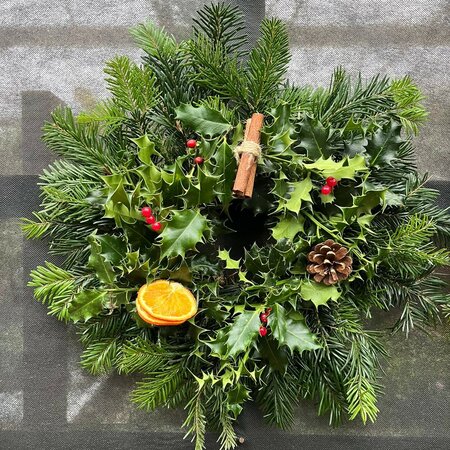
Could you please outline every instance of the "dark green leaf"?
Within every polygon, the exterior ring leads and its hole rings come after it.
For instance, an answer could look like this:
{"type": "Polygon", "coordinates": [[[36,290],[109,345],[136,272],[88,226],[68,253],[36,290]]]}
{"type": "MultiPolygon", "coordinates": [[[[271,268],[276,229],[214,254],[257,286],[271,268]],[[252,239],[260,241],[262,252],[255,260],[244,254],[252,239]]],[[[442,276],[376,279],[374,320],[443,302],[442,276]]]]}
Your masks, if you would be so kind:
{"type": "Polygon", "coordinates": [[[86,321],[93,317],[95,317],[103,311],[103,306],[107,293],[106,291],[92,290],[86,290],[77,294],[69,307],[68,311],[70,318],[73,322],[86,321]]]}
{"type": "Polygon", "coordinates": [[[214,136],[226,133],[231,129],[232,125],[224,118],[220,112],[204,106],[195,107],[192,105],[184,104],[176,109],[177,117],[184,125],[200,134],[204,136],[214,136]]]}
{"type": "Polygon", "coordinates": [[[231,328],[228,334],[227,345],[228,350],[227,355],[232,357],[236,356],[243,351],[245,351],[258,335],[260,323],[259,315],[261,311],[256,310],[254,311],[244,311],[238,315],[231,327],[231,328]]]}

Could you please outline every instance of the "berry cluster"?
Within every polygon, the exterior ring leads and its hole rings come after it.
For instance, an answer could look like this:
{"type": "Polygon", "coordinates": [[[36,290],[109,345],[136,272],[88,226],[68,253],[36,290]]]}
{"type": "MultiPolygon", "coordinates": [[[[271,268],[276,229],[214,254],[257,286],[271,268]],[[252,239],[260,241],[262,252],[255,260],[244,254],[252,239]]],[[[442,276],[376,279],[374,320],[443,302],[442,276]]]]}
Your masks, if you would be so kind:
{"type": "Polygon", "coordinates": [[[261,313],[260,316],[260,320],[262,324],[259,329],[259,333],[261,337],[263,337],[267,335],[268,331],[267,327],[268,317],[272,310],[272,308],[266,308],[264,313],[261,313]]]}
{"type": "Polygon", "coordinates": [[[161,223],[156,220],[155,216],[154,216],[151,208],[147,206],[146,206],[141,209],[141,215],[144,217],[147,224],[151,225],[151,229],[156,232],[160,231],[162,227],[161,223]]]}
{"type": "MultiPolygon", "coordinates": [[[[186,147],[191,148],[196,148],[197,144],[197,141],[194,139],[188,139],[186,143],[186,147]]],[[[204,160],[204,158],[200,156],[196,156],[194,159],[194,163],[198,165],[199,165],[203,164],[204,160]]]]}
{"type": "Polygon", "coordinates": [[[324,195],[328,195],[332,192],[334,187],[337,186],[338,182],[334,177],[328,177],[326,180],[326,184],[322,186],[321,191],[322,194],[324,195]]]}

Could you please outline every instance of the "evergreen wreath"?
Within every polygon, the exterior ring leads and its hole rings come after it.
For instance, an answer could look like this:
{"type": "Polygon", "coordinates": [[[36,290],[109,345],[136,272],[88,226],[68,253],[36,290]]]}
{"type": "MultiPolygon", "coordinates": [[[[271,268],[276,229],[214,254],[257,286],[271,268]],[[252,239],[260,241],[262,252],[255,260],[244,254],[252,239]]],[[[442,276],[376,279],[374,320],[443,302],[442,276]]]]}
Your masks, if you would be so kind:
{"type": "Polygon", "coordinates": [[[319,414],[329,413],[331,424],[344,419],[376,420],[380,361],[386,354],[377,331],[368,330],[367,321],[375,310],[399,310],[399,318],[393,330],[405,332],[435,324],[450,302],[435,268],[449,264],[450,215],[435,205],[438,192],[426,186],[427,178],[417,173],[411,139],[426,116],[420,92],[409,77],[393,80],[378,75],[365,83],[360,76],[354,83],[342,68],[335,70],[329,88],[295,87],[284,80],[290,57],[286,26],[277,19],[263,19],[256,47],[247,53],[242,14],[235,7],[221,4],[203,7],[194,21],[192,37],[179,43],[168,33],[149,22],[132,29],[132,34],[145,53],[141,66],[122,55],[106,63],[106,81],[112,96],[76,118],[69,108],[58,108],[44,128],[44,141],[60,158],[41,175],[42,209],[22,225],[27,238],[49,238],[51,254],[65,256],[61,268],[49,262],[33,270],[31,276],[36,299],[48,305],[49,313],[64,321],[75,323],[84,346],[81,365],[95,375],[115,370],[122,374],[143,373],[131,399],[149,411],[161,406],[187,408],[184,426],[199,450],[205,446],[205,429],[217,430],[222,449],[234,448],[237,442],[233,425],[248,400],[257,402],[269,424],[286,429],[293,423],[294,409],[302,397],[317,400],[319,414]],[[254,193],[241,200],[232,197],[237,166],[235,150],[244,139],[245,122],[255,113],[264,115],[254,193]]]}

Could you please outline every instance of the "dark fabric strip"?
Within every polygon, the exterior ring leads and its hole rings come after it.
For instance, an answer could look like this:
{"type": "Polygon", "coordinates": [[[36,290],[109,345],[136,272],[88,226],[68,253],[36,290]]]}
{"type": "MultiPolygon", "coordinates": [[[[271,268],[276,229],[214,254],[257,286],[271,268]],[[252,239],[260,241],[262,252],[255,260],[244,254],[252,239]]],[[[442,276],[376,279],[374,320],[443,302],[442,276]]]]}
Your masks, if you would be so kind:
{"type": "Polygon", "coordinates": [[[38,175],[5,175],[0,177],[0,219],[18,218],[31,215],[31,212],[39,209],[39,188],[37,184],[39,180],[38,175]]]}
{"type": "MultiPolygon", "coordinates": [[[[118,432],[112,430],[106,431],[73,430],[66,432],[51,430],[29,431],[6,431],[0,432],[1,446],[2,450],[94,450],[109,450],[113,449],[122,450],[134,450],[140,448],[144,448],[149,450],[192,449],[193,445],[187,440],[182,439],[183,434],[173,433],[118,432]]],[[[267,428],[266,432],[246,436],[243,444],[238,445],[237,449],[294,450],[322,450],[326,449],[339,450],[359,450],[363,449],[380,450],[448,450],[449,440],[442,437],[433,438],[427,437],[375,437],[323,435],[294,435],[267,428]]],[[[214,436],[208,434],[206,448],[210,450],[219,449],[214,436]]]]}
{"type": "MultiPolygon", "coordinates": [[[[24,408],[23,421],[25,426],[48,426],[64,428],[66,424],[67,388],[67,355],[68,351],[67,340],[67,325],[47,316],[47,308],[36,301],[33,296],[33,289],[25,286],[23,300],[23,334],[24,344],[23,359],[24,369],[23,374],[24,408]]],[[[53,160],[53,155],[46,148],[41,139],[42,124],[50,118],[50,113],[61,101],[50,92],[40,91],[23,92],[22,99],[22,135],[23,173],[38,173],[53,160]]],[[[29,217],[38,199],[36,179],[26,176],[24,181],[10,182],[7,211],[12,212],[14,205],[17,209],[20,202],[21,215],[29,217]]],[[[28,281],[30,271],[48,259],[48,247],[45,241],[32,241],[24,239],[23,246],[23,258],[24,284],[28,281]]]]}

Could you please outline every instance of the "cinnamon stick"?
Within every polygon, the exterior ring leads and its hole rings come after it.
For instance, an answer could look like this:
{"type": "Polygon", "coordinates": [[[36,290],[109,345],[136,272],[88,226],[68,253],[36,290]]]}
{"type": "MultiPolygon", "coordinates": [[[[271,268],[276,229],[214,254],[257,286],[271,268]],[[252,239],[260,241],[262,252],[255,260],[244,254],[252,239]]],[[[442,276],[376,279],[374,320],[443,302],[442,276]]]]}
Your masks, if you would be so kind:
{"type": "MultiPolygon", "coordinates": [[[[241,156],[237,172],[233,189],[234,195],[238,198],[252,197],[257,165],[257,159],[252,153],[243,153],[241,156]]],[[[254,142],[258,144],[260,143],[260,133],[263,123],[264,115],[259,113],[254,113],[249,121],[247,121],[244,140],[254,142]]]]}

